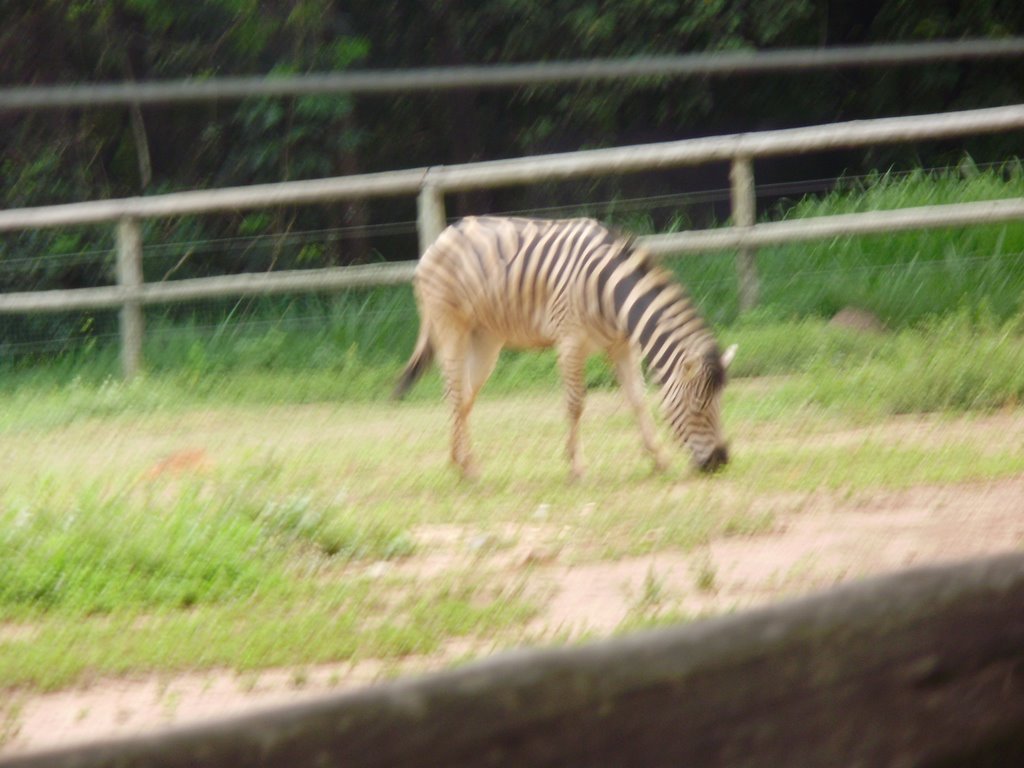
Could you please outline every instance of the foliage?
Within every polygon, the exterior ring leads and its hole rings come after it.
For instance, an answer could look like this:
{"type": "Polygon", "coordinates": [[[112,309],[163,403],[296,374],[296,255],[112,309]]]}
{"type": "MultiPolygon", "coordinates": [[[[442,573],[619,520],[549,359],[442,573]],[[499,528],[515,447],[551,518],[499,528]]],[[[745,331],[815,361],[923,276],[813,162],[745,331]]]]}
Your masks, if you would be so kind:
{"type": "MultiPolygon", "coordinates": [[[[225,186],[353,173],[365,135],[353,124],[352,101],[343,97],[247,100],[238,104],[165,107],[33,112],[0,122],[5,184],[0,196],[2,207],[19,207],[192,188],[225,186]]],[[[6,84],[194,78],[238,74],[281,74],[346,69],[368,56],[368,39],[356,33],[337,34],[330,21],[335,13],[329,0],[310,0],[279,6],[246,0],[213,0],[182,6],[160,0],[136,0],[15,3],[0,32],[0,48],[6,50],[0,80],[6,84]]],[[[32,260],[33,268],[0,272],[2,290],[91,286],[108,282],[111,276],[109,227],[20,233],[0,241],[0,266],[32,260]],[[74,265],[74,259],[52,257],[94,252],[93,264],[74,265]]],[[[150,223],[146,231],[147,243],[166,238],[192,240],[287,231],[297,226],[337,226],[344,209],[326,213],[275,211],[261,219],[230,217],[150,223]]],[[[228,256],[221,268],[228,273],[253,269],[253,264],[228,256]]],[[[184,259],[177,276],[196,276],[195,260],[184,259]]]]}
{"type": "MultiPolygon", "coordinates": [[[[367,98],[315,97],[149,107],[127,113],[120,108],[42,111],[0,120],[0,139],[4,146],[4,208],[187,188],[209,187],[347,173],[793,124],[1019,101],[1018,65],[981,63],[775,76],[769,80],[740,78],[654,81],[609,88],[602,84],[367,98]]],[[[859,43],[1021,33],[1024,9],[999,0],[947,7],[918,0],[890,0],[859,5],[788,0],[741,4],[723,2],[640,0],[630,2],[499,0],[453,6],[429,3],[310,0],[279,4],[242,0],[210,0],[184,5],[161,0],[49,0],[7,3],[0,32],[0,82],[11,84],[132,80],[335,71],[361,66],[384,69],[859,43]]],[[[840,162],[856,169],[914,155],[894,148],[864,159],[846,155],[840,162]]],[[[311,224],[322,227],[357,214],[343,206],[341,211],[308,212],[311,224]]],[[[235,234],[240,222],[234,217],[204,223],[208,236],[235,234]]],[[[494,193],[456,197],[454,214],[494,201],[494,193]]],[[[537,205],[549,190],[508,192],[508,199],[537,205]]],[[[54,251],[53,242],[37,242],[27,252],[34,255],[54,251]]],[[[609,189],[629,188],[628,179],[604,182],[609,189]]],[[[291,213],[274,216],[278,230],[287,226],[291,213]]],[[[653,189],[665,182],[653,177],[639,183],[653,189]]]]}

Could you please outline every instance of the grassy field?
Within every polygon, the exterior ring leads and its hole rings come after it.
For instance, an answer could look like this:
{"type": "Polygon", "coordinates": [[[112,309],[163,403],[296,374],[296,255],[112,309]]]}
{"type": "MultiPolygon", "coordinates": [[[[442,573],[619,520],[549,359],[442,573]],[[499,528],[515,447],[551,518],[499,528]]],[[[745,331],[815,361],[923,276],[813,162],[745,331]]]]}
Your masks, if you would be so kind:
{"type": "MultiPolygon", "coordinates": [[[[0,426],[0,692],[51,690],[105,676],[210,669],[252,670],[371,658],[393,660],[559,639],[540,619],[544,600],[528,585],[529,566],[496,572],[480,566],[483,554],[515,550],[527,526],[543,528],[543,543],[571,562],[609,562],[647,552],[688,551],[721,537],[756,535],[773,529],[773,516],[758,500],[823,493],[846,495],[1019,476],[1024,470],[1024,454],[1012,433],[965,437],[962,431],[935,429],[925,439],[899,432],[901,414],[927,414],[970,422],[1000,412],[1018,419],[1024,396],[1024,229],[1023,225],[831,242],[762,252],[765,307],[737,319],[731,261],[720,256],[682,260],[677,267],[725,342],[741,346],[724,409],[736,459],[723,474],[708,479],[691,474],[681,453],[670,473],[653,475],[630,417],[599,360],[587,370],[592,393],[583,424],[588,478],[572,485],[562,456],[564,418],[552,354],[509,354],[503,360],[472,420],[484,475],[475,483],[460,483],[447,465],[447,414],[433,373],[399,406],[384,400],[416,334],[416,319],[408,289],[374,290],[280,304],[276,321],[256,329],[207,317],[153,319],[147,341],[148,373],[130,385],[117,380],[114,350],[101,344],[43,362],[7,361],[0,374],[6,391],[0,426]],[[890,331],[877,336],[830,326],[825,319],[849,303],[877,312],[890,331]],[[470,541],[465,559],[434,563],[431,541],[447,529],[470,541]],[[838,438],[859,429],[857,441],[838,438]]],[[[1021,172],[1012,167],[961,178],[877,179],[870,187],[795,206],[789,216],[1021,194],[1021,172]]],[[[658,585],[636,598],[638,620],[658,585]]],[[[712,572],[693,577],[710,584],[712,572]]]]}
{"type": "MultiPolygon", "coordinates": [[[[892,414],[928,410],[1013,413],[1024,394],[1024,346],[1018,324],[978,328],[952,320],[935,328],[894,334],[863,352],[861,336],[810,322],[790,326],[788,335],[803,335],[805,359],[784,377],[740,379],[730,387],[725,408],[736,459],[724,474],[706,479],[692,475],[681,452],[671,473],[652,475],[631,418],[615,391],[600,387],[601,371],[584,421],[589,477],[569,484],[563,454],[564,418],[553,370],[516,394],[495,386],[473,416],[483,474],[478,483],[461,483],[447,465],[447,415],[435,377],[421,385],[411,403],[286,402],[284,379],[251,376],[237,390],[192,392],[179,378],[15,390],[0,421],[0,542],[5,554],[0,590],[0,689],[50,689],[105,675],[214,668],[253,669],[352,659],[430,655],[461,638],[475,647],[514,644],[544,636],[534,621],[539,607],[514,573],[484,578],[469,560],[445,567],[428,579],[404,573],[400,564],[431,556],[421,532],[450,525],[479,538],[484,548],[514,545],[518,527],[542,517],[575,561],[612,560],[645,552],[691,549],[719,536],[755,534],[772,526],[771,514],[751,513],[753,500],[766,495],[864,491],[1007,477],[1024,472],[1024,452],[1010,440],[964,441],[954,433],[938,440],[890,439],[883,430],[852,445],[827,439],[839,431],[889,423],[892,414]]],[[[770,328],[735,334],[756,356],[775,346],[770,328]]]]}

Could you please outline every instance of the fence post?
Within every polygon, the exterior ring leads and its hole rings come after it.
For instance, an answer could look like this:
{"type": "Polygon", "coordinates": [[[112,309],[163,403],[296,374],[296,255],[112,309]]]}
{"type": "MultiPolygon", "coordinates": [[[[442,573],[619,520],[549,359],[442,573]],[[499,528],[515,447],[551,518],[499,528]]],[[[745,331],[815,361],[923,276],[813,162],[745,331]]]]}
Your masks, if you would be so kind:
{"type": "Polygon", "coordinates": [[[123,377],[130,381],[140,370],[142,359],[142,347],[144,328],[144,321],[142,305],[138,297],[138,291],[143,282],[141,229],[138,220],[125,216],[118,223],[116,238],[117,250],[117,281],[125,295],[120,314],[121,354],[123,377]]]}
{"type": "Polygon", "coordinates": [[[420,255],[436,240],[446,225],[444,193],[441,188],[431,185],[425,185],[419,193],[417,202],[418,214],[419,251],[420,255]]]}
{"type": "MultiPolygon", "coordinates": [[[[730,172],[731,188],[731,201],[734,226],[741,227],[754,226],[756,219],[756,201],[752,159],[748,156],[738,156],[733,159],[730,172]]],[[[756,264],[756,249],[751,247],[740,247],[737,254],[737,268],[739,288],[739,307],[741,312],[748,311],[758,304],[760,288],[756,264]]]]}

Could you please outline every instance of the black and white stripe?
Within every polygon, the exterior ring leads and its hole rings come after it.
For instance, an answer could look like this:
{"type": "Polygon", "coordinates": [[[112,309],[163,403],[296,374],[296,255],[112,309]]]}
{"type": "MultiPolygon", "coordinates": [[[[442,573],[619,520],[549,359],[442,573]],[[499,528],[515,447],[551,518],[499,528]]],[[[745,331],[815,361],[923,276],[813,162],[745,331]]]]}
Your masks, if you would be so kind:
{"type": "Polygon", "coordinates": [[[583,404],[583,365],[590,353],[607,352],[639,421],[643,442],[660,467],[667,462],[654,441],[654,429],[644,403],[639,361],[641,355],[660,388],[663,412],[676,437],[691,450],[697,466],[710,471],[727,462],[727,451],[721,434],[719,402],[734,347],[721,356],[712,334],[681,286],[628,239],[592,219],[552,220],[519,218],[471,217],[448,227],[420,258],[414,285],[422,322],[417,346],[396,388],[398,398],[418,379],[436,354],[446,382],[446,392],[454,411],[452,460],[468,474],[474,472],[466,420],[479,389],[491,373],[501,347],[556,347],[566,388],[570,425],[568,452],[574,475],[583,473],[577,430],[583,404]]]}

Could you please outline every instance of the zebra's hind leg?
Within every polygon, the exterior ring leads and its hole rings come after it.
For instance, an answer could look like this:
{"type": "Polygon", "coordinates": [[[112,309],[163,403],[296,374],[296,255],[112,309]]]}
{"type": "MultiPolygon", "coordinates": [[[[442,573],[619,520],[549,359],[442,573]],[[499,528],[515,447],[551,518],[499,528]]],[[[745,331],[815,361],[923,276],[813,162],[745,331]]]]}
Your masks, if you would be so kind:
{"type": "Polygon", "coordinates": [[[465,477],[471,479],[478,475],[478,468],[472,454],[469,426],[469,417],[480,389],[492,373],[502,347],[500,340],[480,331],[468,332],[462,329],[448,329],[444,334],[444,348],[440,355],[442,370],[446,385],[446,394],[453,412],[451,459],[465,477]]]}
{"type": "Polygon", "coordinates": [[[467,349],[466,362],[466,376],[469,387],[470,408],[484,383],[488,380],[494,369],[503,346],[502,342],[493,336],[483,331],[477,330],[472,333],[467,349]]]}
{"type": "Polygon", "coordinates": [[[558,361],[565,387],[567,408],[569,419],[569,430],[566,448],[572,479],[580,479],[585,471],[579,437],[579,427],[583,409],[585,393],[584,376],[584,367],[586,356],[583,346],[574,340],[566,339],[558,345],[558,361]]]}
{"type": "Polygon", "coordinates": [[[640,429],[643,445],[654,461],[656,471],[664,471],[669,466],[669,459],[658,445],[655,435],[656,431],[645,401],[645,390],[637,354],[632,347],[626,345],[609,351],[609,356],[615,367],[617,378],[624,393],[633,410],[640,429]]]}
{"type": "Polygon", "coordinates": [[[445,394],[452,410],[451,459],[464,477],[473,478],[477,476],[478,472],[472,456],[468,426],[468,418],[474,402],[467,376],[467,356],[470,338],[468,333],[463,329],[445,328],[438,329],[434,336],[437,355],[445,384],[445,394]]]}

